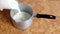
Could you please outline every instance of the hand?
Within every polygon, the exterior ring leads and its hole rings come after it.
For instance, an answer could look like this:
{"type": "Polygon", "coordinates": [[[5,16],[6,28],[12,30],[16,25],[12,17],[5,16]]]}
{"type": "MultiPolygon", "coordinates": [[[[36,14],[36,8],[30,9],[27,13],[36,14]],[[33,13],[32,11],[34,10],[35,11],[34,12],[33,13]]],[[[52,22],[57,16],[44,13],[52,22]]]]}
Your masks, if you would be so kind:
{"type": "Polygon", "coordinates": [[[0,11],[3,11],[2,7],[1,9],[0,7],[0,11]]]}

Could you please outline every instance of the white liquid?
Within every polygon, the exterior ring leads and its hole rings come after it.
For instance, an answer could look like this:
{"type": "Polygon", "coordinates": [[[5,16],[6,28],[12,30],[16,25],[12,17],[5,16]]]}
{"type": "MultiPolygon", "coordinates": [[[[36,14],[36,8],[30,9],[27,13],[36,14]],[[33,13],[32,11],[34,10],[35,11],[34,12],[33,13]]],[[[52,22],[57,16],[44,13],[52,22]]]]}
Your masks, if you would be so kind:
{"type": "Polygon", "coordinates": [[[21,12],[21,16],[18,12],[17,14],[13,16],[13,19],[17,22],[22,22],[30,18],[31,16],[31,15],[25,12],[21,12]]]}
{"type": "Polygon", "coordinates": [[[0,0],[0,8],[5,9],[16,9],[21,15],[21,10],[20,9],[17,1],[15,0],[0,0]]]}

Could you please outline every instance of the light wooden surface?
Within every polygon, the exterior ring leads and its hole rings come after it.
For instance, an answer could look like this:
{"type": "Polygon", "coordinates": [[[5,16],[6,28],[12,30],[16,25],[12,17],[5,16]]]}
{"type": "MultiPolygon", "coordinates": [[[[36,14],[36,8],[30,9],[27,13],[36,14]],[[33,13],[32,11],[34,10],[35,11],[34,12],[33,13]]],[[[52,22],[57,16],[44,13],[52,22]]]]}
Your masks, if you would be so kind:
{"type": "Polygon", "coordinates": [[[4,12],[1,12],[0,10],[0,34],[60,34],[60,0],[19,0],[20,3],[24,3],[22,2],[29,4],[31,6],[32,6],[33,9],[35,14],[40,13],[45,14],[49,14],[57,16],[56,17],[56,19],[55,20],[51,19],[38,18],[34,18],[32,19],[33,21],[31,27],[27,28],[29,29],[24,30],[20,30],[14,27],[10,19],[11,19],[9,15],[9,10],[4,10],[4,12]]]}

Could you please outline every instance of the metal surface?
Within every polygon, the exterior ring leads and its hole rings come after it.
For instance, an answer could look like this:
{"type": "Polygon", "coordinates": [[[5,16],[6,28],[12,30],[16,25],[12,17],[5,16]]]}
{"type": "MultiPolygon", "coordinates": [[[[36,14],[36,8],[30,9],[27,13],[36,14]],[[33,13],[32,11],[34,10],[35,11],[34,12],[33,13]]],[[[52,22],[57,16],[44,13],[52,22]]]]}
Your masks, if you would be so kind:
{"type": "Polygon", "coordinates": [[[13,19],[13,16],[17,13],[19,12],[13,9],[10,11],[10,16],[11,14],[12,21],[14,25],[15,26],[20,29],[25,29],[29,27],[29,25],[30,27],[32,23],[33,11],[32,9],[29,5],[22,3],[19,5],[20,10],[21,8],[21,13],[22,11],[27,13],[31,15],[29,18],[29,19],[26,20],[18,23],[13,19]]]}

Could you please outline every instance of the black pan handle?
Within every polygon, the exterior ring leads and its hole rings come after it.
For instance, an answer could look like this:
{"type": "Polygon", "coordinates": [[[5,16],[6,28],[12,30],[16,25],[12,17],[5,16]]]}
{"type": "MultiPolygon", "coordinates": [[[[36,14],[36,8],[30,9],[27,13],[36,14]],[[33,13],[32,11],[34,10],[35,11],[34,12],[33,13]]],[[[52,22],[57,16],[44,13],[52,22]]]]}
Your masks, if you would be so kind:
{"type": "Polygon", "coordinates": [[[56,16],[52,15],[44,14],[37,14],[36,17],[39,18],[45,18],[52,19],[56,19],[56,16]]]}

